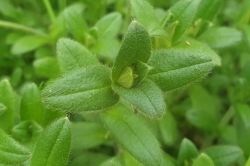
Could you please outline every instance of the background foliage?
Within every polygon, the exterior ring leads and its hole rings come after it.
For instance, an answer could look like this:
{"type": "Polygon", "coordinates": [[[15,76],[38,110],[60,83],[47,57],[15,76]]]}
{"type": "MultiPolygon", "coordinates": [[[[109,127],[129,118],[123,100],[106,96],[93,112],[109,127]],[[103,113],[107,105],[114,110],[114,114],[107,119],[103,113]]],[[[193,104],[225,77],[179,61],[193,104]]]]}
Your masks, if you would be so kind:
{"type": "Polygon", "coordinates": [[[81,165],[96,166],[114,165],[135,166],[139,165],[200,166],[250,166],[250,85],[250,0],[130,0],[83,0],[65,1],[0,0],[0,165],[62,165],[77,166],[81,165]]]}

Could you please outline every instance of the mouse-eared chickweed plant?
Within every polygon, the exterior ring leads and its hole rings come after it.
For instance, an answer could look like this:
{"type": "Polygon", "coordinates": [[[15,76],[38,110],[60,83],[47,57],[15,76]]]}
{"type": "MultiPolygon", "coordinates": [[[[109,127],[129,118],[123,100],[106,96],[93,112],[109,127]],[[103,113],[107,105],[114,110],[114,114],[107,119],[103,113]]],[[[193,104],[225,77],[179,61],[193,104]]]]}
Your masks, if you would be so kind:
{"type": "MultiPolygon", "coordinates": [[[[211,28],[211,22],[218,12],[222,4],[222,0],[179,0],[166,11],[162,10],[156,10],[145,0],[132,0],[128,2],[129,6],[124,23],[121,13],[113,12],[106,15],[94,24],[93,28],[88,28],[87,24],[82,17],[83,6],[79,2],[67,7],[56,18],[48,0],[43,0],[53,25],[49,35],[21,25],[0,20],[0,26],[23,30],[34,35],[21,38],[12,48],[12,54],[22,54],[30,51],[39,50],[37,54],[38,60],[32,63],[37,73],[51,79],[38,87],[34,84],[28,85],[20,100],[20,110],[17,114],[15,103],[17,97],[7,79],[0,81],[0,165],[25,165],[38,166],[71,165],[72,153],[79,153],[83,149],[95,148],[100,145],[114,148],[117,152],[115,157],[109,158],[100,164],[101,166],[112,165],[137,166],[141,165],[150,166],[212,166],[231,165],[242,153],[241,149],[235,146],[224,145],[211,147],[199,152],[193,142],[185,138],[181,143],[177,159],[166,152],[162,149],[157,135],[150,129],[164,118],[164,122],[159,122],[160,133],[166,127],[172,131],[177,131],[176,123],[172,115],[167,108],[166,99],[167,93],[197,82],[207,76],[215,66],[221,66],[221,59],[212,48],[221,48],[241,41],[241,34],[233,28],[211,28]],[[38,48],[46,44],[52,44],[56,42],[56,56],[44,57],[39,54],[44,51],[38,48]],[[215,32],[235,34],[232,40],[215,43],[210,35],[215,32]],[[120,45],[117,37],[121,31],[121,26],[126,27],[120,45]],[[66,30],[75,39],[67,38],[63,35],[66,30]],[[81,119],[75,118],[79,115],[89,120],[77,123],[81,119]],[[22,43],[30,43],[28,47],[24,47],[22,43]],[[146,121],[153,126],[147,125],[146,121]]],[[[178,138],[177,133],[170,136],[163,133],[164,140],[174,143],[178,138]]],[[[202,123],[194,118],[202,115],[193,111],[187,116],[194,119],[194,124],[202,123]]],[[[20,73],[18,68],[16,75],[20,73]]]]}

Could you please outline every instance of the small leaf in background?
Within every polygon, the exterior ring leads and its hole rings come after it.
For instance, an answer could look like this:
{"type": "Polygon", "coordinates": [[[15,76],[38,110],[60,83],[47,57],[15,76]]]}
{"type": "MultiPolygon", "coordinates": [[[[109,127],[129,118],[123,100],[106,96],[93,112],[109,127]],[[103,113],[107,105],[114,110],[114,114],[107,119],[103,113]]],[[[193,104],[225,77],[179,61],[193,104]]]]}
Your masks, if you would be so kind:
{"type": "Polygon", "coordinates": [[[173,14],[175,22],[176,21],[178,21],[178,23],[176,27],[172,38],[172,42],[175,43],[184,33],[187,29],[192,23],[195,17],[200,1],[201,0],[183,0],[179,1],[174,5],[170,8],[170,12],[173,14]]]}
{"type": "Polygon", "coordinates": [[[100,164],[101,164],[105,161],[109,159],[109,156],[102,153],[86,151],[84,152],[82,152],[73,157],[73,159],[70,159],[70,163],[66,165],[73,166],[100,166],[100,164]]]}
{"type": "Polygon", "coordinates": [[[29,143],[30,143],[31,140],[38,137],[39,135],[43,130],[43,129],[39,124],[34,121],[23,121],[13,127],[12,131],[13,137],[20,141],[20,142],[29,143]]]}
{"type": "Polygon", "coordinates": [[[112,39],[117,35],[119,31],[121,26],[122,20],[121,14],[117,12],[112,12],[114,13],[110,13],[101,18],[95,25],[96,28],[97,26],[98,36],[98,40],[103,40],[112,39]]]}
{"type": "Polygon", "coordinates": [[[38,75],[43,77],[54,78],[58,77],[60,75],[60,71],[57,59],[54,57],[43,57],[45,58],[38,59],[33,62],[33,65],[37,74],[38,75]]]}
{"type": "Polygon", "coordinates": [[[113,157],[105,161],[98,166],[123,166],[123,162],[121,158],[118,156],[114,157],[113,157]]]}
{"type": "Polygon", "coordinates": [[[20,116],[22,121],[27,120],[33,120],[40,124],[42,124],[43,120],[44,111],[41,100],[40,93],[40,92],[35,83],[28,85],[22,97],[21,101],[20,112],[20,116]]]}
{"type": "Polygon", "coordinates": [[[67,113],[63,112],[56,111],[52,109],[48,109],[44,108],[44,115],[43,126],[47,126],[49,125],[57,119],[64,117],[65,117],[65,114],[67,113]]]}
{"type": "Polygon", "coordinates": [[[112,80],[116,82],[119,78],[121,73],[126,67],[130,67],[131,65],[137,61],[141,61],[145,63],[147,62],[151,54],[151,41],[148,33],[144,27],[137,22],[133,20],[129,27],[127,33],[124,38],[121,47],[117,56],[114,63],[112,71],[112,80]]]}
{"type": "Polygon", "coordinates": [[[223,27],[212,27],[207,30],[198,37],[199,40],[204,42],[208,44],[211,48],[215,49],[219,49],[228,47],[236,45],[240,43],[242,39],[242,35],[240,31],[236,30],[235,28],[223,27]]]}
{"type": "Polygon", "coordinates": [[[204,20],[212,21],[213,19],[216,15],[221,7],[223,0],[201,0],[200,4],[199,5],[197,10],[196,17],[198,19],[200,18],[204,20]]]}
{"type": "Polygon", "coordinates": [[[71,137],[71,125],[68,119],[69,118],[61,118],[50,125],[45,129],[38,140],[33,153],[31,160],[31,166],[42,166],[61,165],[66,165],[68,161],[69,151],[70,153],[71,137]]]}
{"type": "Polygon", "coordinates": [[[197,85],[195,85],[190,87],[190,92],[189,90],[190,97],[192,104],[192,109],[190,109],[187,113],[187,118],[191,124],[192,124],[198,128],[199,128],[206,130],[214,130],[217,126],[219,122],[219,109],[220,107],[218,103],[218,99],[207,92],[207,90],[201,86],[197,85]]]}
{"type": "Polygon", "coordinates": [[[176,121],[172,114],[168,111],[166,111],[166,113],[162,119],[160,119],[158,124],[159,124],[160,131],[163,142],[168,146],[172,146],[175,145],[176,141],[178,140],[179,132],[178,130],[176,121]]]}
{"type": "Polygon", "coordinates": [[[35,36],[26,36],[22,38],[21,38],[16,41],[12,47],[11,52],[16,55],[18,55],[26,53],[34,50],[44,45],[49,43],[50,41],[50,39],[45,37],[35,36]]]}
{"type": "Polygon", "coordinates": [[[198,156],[199,153],[197,149],[193,143],[191,141],[186,138],[184,138],[181,143],[180,149],[178,155],[178,161],[179,165],[186,165],[184,164],[189,163],[198,156]]]}
{"type": "Polygon", "coordinates": [[[171,90],[185,86],[202,78],[206,76],[210,71],[213,67],[213,62],[210,56],[210,52],[198,52],[194,49],[182,48],[173,48],[169,49],[165,49],[156,51],[153,51],[151,56],[147,64],[152,67],[152,69],[147,76],[156,83],[163,91],[167,91],[171,90]]]}
{"type": "Polygon", "coordinates": [[[16,87],[21,81],[23,72],[22,68],[18,67],[16,67],[13,71],[10,77],[10,82],[13,87],[16,87]]]}
{"type": "Polygon", "coordinates": [[[3,79],[5,80],[0,81],[0,102],[2,105],[2,112],[0,116],[0,129],[3,129],[7,134],[11,133],[11,130],[14,124],[15,112],[16,111],[15,109],[16,101],[15,103],[16,98],[11,86],[8,80],[7,79],[3,79]]]}
{"type": "Polygon", "coordinates": [[[72,123],[72,135],[74,136],[72,139],[72,149],[75,150],[89,149],[100,145],[106,141],[106,139],[105,137],[107,133],[106,129],[102,126],[100,124],[88,122],[79,122],[77,123],[72,123]]]}
{"type": "Polygon", "coordinates": [[[161,165],[162,159],[162,154],[160,149],[159,144],[155,137],[148,128],[144,125],[142,120],[134,114],[129,109],[122,105],[117,105],[103,112],[103,119],[108,129],[117,141],[120,144],[133,156],[139,161],[146,166],[157,166],[161,165]]]}
{"type": "Polygon", "coordinates": [[[137,20],[146,28],[150,35],[155,36],[160,36],[165,38],[169,38],[168,37],[166,33],[163,29],[159,20],[152,6],[145,0],[130,0],[131,6],[137,20]]]}
{"type": "Polygon", "coordinates": [[[242,151],[239,147],[235,146],[225,145],[217,145],[219,146],[215,146],[207,148],[203,150],[203,153],[206,153],[213,161],[215,166],[227,166],[232,165],[241,155],[242,157],[243,152],[242,151]]]}
{"type": "Polygon", "coordinates": [[[204,153],[203,153],[199,155],[194,161],[192,166],[214,166],[214,164],[210,157],[208,156],[204,153]]]}
{"type": "Polygon", "coordinates": [[[162,165],[161,163],[161,166],[177,166],[177,162],[173,157],[166,153],[164,153],[162,165]]]}
{"type": "Polygon", "coordinates": [[[12,19],[17,19],[17,11],[15,7],[11,2],[4,0],[0,0],[0,13],[7,17],[14,18],[12,19]]]}
{"type": "Polygon", "coordinates": [[[241,103],[236,103],[234,106],[236,114],[240,121],[244,124],[246,128],[250,127],[250,109],[249,105],[241,103]]]}
{"type": "Polygon", "coordinates": [[[73,70],[80,69],[80,68],[99,64],[98,60],[94,56],[86,47],[77,42],[70,39],[65,38],[61,38],[57,43],[57,55],[60,69],[62,73],[66,73],[73,70]]]}
{"type": "Polygon", "coordinates": [[[142,113],[147,116],[151,118],[158,118],[162,117],[165,113],[166,109],[166,107],[162,92],[161,91],[155,84],[155,83],[150,80],[144,80],[142,83],[135,87],[131,89],[126,89],[117,85],[112,85],[112,89],[127,101],[131,104],[142,113]]]}
{"type": "Polygon", "coordinates": [[[249,157],[245,166],[250,166],[250,157],[249,157]]]}
{"type": "Polygon", "coordinates": [[[80,42],[84,42],[84,36],[87,31],[88,28],[83,16],[84,5],[79,3],[76,3],[66,8],[64,12],[65,21],[67,26],[69,30],[73,35],[76,40],[80,42]]]}
{"type": "Polygon", "coordinates": [[[243,0],[242,5],[242,9],[241,7],[240,12],[237,19],[239,25],[240,24],[248,24],[250,20],[250,14],[249,7],[250,9],[250,4],[249,0],[243,0]]]}
{"type": "Polygon", "coordinates": [[[43,102],[47,108],[52,108],[56,110],[75,112],[88,111],[100,110],[111,106],[118,102],[118,96],[113,92],[111,88],[110,69],[104,66],[92,66],[88,68],[84,68],[70,72],[66,74],[62,77],[58,79],[54,80],[54,82],[43,89],[42,94],[43,102]]]}
{"type": "Polygon", "coordinates": [[[4,131],[0,129],[0,166],[1,164],[6,165],[13,165],[20,164],[27,160],[31,157],[30,151],[24,146],[22,145],[11,137],[12,136],[7,135],[4,131]]]}

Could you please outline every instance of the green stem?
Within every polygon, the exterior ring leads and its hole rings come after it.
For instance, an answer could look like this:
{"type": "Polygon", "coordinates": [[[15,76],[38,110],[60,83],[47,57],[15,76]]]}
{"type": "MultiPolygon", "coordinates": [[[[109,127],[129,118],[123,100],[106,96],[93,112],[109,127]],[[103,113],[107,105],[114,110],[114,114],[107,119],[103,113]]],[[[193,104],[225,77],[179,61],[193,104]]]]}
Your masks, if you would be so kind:
{"type": "Polygon", "coordinates": [[[55,19],[55,15],[49,0],[43,0],[45,6],[49,15],[51,22],[54,23],[55,19]]]}
{"type": "Polygon", "coordinates": [[[49,36],[35,29],[19,24],[11,22],[0,20],[0,27],[10,28],[18,30],[23,31],[37,35],[42,36],[47,38],[51,38],[49,36]]]}
{"type": "Polygon", "coordinates": [[[225,113],[220,122],[218,126],[220,128],[222,128],[228,124],[228,123],[233,117],[235,113],[233,106],[232,105],[226,113],[225,113]]]}

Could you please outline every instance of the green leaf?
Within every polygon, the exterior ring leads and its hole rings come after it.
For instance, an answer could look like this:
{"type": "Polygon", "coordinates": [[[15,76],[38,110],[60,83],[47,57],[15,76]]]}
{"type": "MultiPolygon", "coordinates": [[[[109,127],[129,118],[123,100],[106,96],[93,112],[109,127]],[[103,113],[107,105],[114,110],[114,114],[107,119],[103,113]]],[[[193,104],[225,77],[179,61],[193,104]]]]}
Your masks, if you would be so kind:
{"type": "Polygon", "coordinates": [[[14,165],[22,163],[27,160],[31,157],[31,155],[29,151],[26,147],[22,145],[18,142],[5,133],[4,131],[0,129],[0,164],[7,165],[14,165]]]}
{"type": "Polygon", "coordinates": [[[249,157],[245,166],[250,166],[250,157],[249,157]]]}
{"type": "Polygon", "coordinates": [[[192,23],[195,17],[200,1],[201,0],[180,0],[182,1],[178,1],[175,5],[170,8],[170,12],[173,14],[175,22],[176,21],[178,21],[178,23],[175,29],[175,31],[173,35],[172,40],[173,44],[175,42],[183,35],[186,30],[192,23]]]}
{"type": "Polygon", "coordinates": [[[153,68],[149,73],[148,77],[156,83],[163,91],[167,91],[171,90],[185,86],[202,78],[210,72],[213,67],[213,62],[210,56],[210,52],[204,52],[193,49],[183,48],[170,48],[172,49],[153,51],[150,59],[147,64],[153,68]]]}
{"type": "Polygon", "coordinates": [[[67,163],[70,150],[71,138],[71,126],[69,121],[68,118],[61,118],[53,123],[45,129],[38,140],[34,150],[34,152],[31,159],[31,166],[41,166],[60,165],[66,165],[67,163]]]}
{"type": "Polygon", "coordinates": [[[64,75],[62,78],[57,79],[51,84],[44,88],[42,92],[43,102],[47,108],[52,108],[56,110],[75,112],[86,111],[100,110],[113,105],[118,102],[118,96],[114,94],[110,86],[111,84],[110,73],[110,69],[104,66],[91,66],[93,67],[79,69],[64,75]]]}
{"type": "Polygon", "coordinates": [[[83,9],[84,11],[84,6],[82,4],[78,3],[76,3],[66,8],[64,12],[64,16],[66,24],[69,30],[73,35],[76,40],[79,41],[84,42],[84,33],[86,33],[88,28],[83,16],[82,15],[83,9]]]}
{"type": "Polygon", "coordinates": [[[243,0],[242,5],[241,3],[242,7],[240,10],[240,12],[237,19],[238,23],[247,25],[249,23],[250,19],[250,12],[249,10],[250,4],[249,0],[243,0]]]}
{"type": "Polygon", "coordinates": [[[25,36],[25,37],[18,39],[14,44],[11,49],[11,51],[13,54],[18,55],[26,53],[34,50],[50,42],[48,38],[37,36],[25,36]]]}
{"type": "Polygon", "coordinates": [[[168,146],[173,146],[176,142],[178,138],[178,134],[179,132],[178,130],[176,121],[173,116],[169,111],[166,111],[166,113],[163,118],[159,120],[159,127],[161,134],[163,142],[168,146]]]}
{"type": "Polygon", "coordinates": [[[5,80],[0,81],[0,103],[2,103],[2,110],[5,110],[1,112],[0,119],[0,129],[3,129],[6,133],[10,133],[12,128],[14,124],[15,112],[16,112],[15,107],[16,104],[15,101],[16,100],[15,95],[9,82],[7,79],[3,79],[5,80]]]}
{"type": "Polygon", "coordinates": [[[204,42],[208,44],[211,48],[216,49],[224,48],[232,46],[237,44],[241,42],[242,38],[242,36],[241,32],[233,28],[229,27],[212,27],[207,30],[198,37],[199,40],[204,42]]]}
{"type": "Polygon", "coordinates": [[[192,166],[214,166],[214,164],[210,157],[203,153],[199,155],[194,161],[192,166]]]}
{"type": "Polygon", "coordinates": [[[129,25],[128,31],[123,40],[122,45],[116,58],[114,64],[112,71],[112,79],[113,81],[117,81],[120,77],[121,73],[126,67],[130,67],[137,61],[147,62],[151,54],[151,41],[148,33],[145,28],[141,26],[138,22],[134,21],[129,25]]]}
{"type": "Polygon", "coordinates": [[[118,80],[117,81],[118,84],[128,89],[130,89],[132,87],[133,83],[134,76],[133,75],[133,71],[131,67],[126,67],[122,72],[118,80]]]}
{"type": "Polygon", "coordinates": [[[223,0],[202,0],[199,5],[196,16],[197,19],[200,18],[204,20],[212,21],[215,16],[218,12],[221,7],[223,0]]]}
{"type": "Polygon", "coordinates": [[[124,163],[125,166],[141,166],[143,165],[130,154],[125,150],[122,151],[124,163]]]}
{"type": "Polygon", "coordinates": [[[101,164],[98,166],[123,166],[122,161],[122,159],[118,156],[114,157],[113,157],[105,161],[101,164]]]}
{"type": "Polygon", "coordinates": [[[164,153],[164,156],[163,161],[161,165],[162,166],[177,166],[177,162],[173,157],[166,153],[164,153]]]}
{"type": "Polygon", "coordinates": [[[22,74],[23,74],[22,68],[18,67],[17,66],[14,70],[13,68],[13,71],[10,77],[10,81],[13,87],[17,86],[20,82],[22,78],[22,74]]]}
{"type": "Polygon", "coordinates": [[[80,68],[94,65],[98,65],[99,63],[98,61],[86,47],[77,42],[66,38],[61,38],[57,43],[57,55],[60,69],[62,73],[66,73],[73,70],[80,69],[80,68]]]}
{"type": "Polygon", "coordinates": [[[11,2],[3,0],[0,0],[0,13],[4,15],[5,16],[16,19],[17,17],[17,11],[16,9],[11,2]]]}
{"type": "Polygon", "coordinates": [[[89,151],[86,151],[79,153],[75,156],[75,153],[73,159],[70,159],[70,163],[66,165],[71,166],[100,166],[100,164],[101,164],[108,159],[109,159],[109,156],[104,154],[104,153],[93,152],[89,151]]]}
{"type": "Polygon", "coordinates": [[[113,90],[117,93],[136,108],[139,111],[145,115],[151,118],[158,118],[162,117],[165,113],[166,107],[162,92],[161,91],[152,81],[148,80],[144,80],[142,83],[135,87],[131,89],[126,89],[117,85],[112,85],[113,90]]]}
{"type": "Polygon", "coordinates": [[[145,0],[130,0],[130,1],[132,8],[137,20],[146,28],[150,35],[155,36],[160,36],[165,38],[169,38],[168,37],[166,33],[163,29],[159,19],[158,18],[152,6],[145,0]]]}
{"type": "Polygon", "coordinates": [[[3,103],[0,103],[0,116],[5,112],[7,108],[6,107],[3,103]]]}
{"type": "Polygon", "coordinates": [[[136,76],[135,79],[135,85],[140,84],[148,74],[151,69],[152,68],[145,63],[138,61],[135,63],[134,70],[136,71],[134,71],[136,76]]]}
{"type": "Polygon", "coordinates": [[[242,157],[243,152],[242,151],[239,147],[235,146],[225,145],[219,145],[217,146],[210,147],[208,148],[203,150],[203,152],[207,154],[213,161],[215,166],[227,166],[232,165],[241,155],[242,157]]]}
{"type": "Polygon", "coordinates": [[[15,138],[21,141],[26,142],[26,141],[30,143],[31,139],[32,139],[36,137],[40,135],[39,134],[43,131],[43,129],[39,124],[34,121],[23,121],[21,122],[15,126],[13,127],[12,131],[14,138],[15,138]]]}
{"type": "Polygon", "coordinates": [[[208,57],[209,55],[212,60],[215,67],[216,66],[221,66],[221,57],[213,50],[206,44],[203,43],[198,41],[191,38],[187,38],[183,37],[183,40],[182,40],[175,45],[174,48],[178,48],[182,49],[184,48],[189,50],[193,50],[195,52],[206,53],[207,55],[208,57]]]}
{"type": "Polygon", "coordinates": [[[102,126],[96,123],[84,122],[79,122],[77,123],[72,123],[72,135],[74,135],[74,137],[72,139],[72,149],[75,150],[79,150],[92,148],[100,145],[106,141],[106,139],[105,137],[107,133],[106,129],[102,126]]]}
{"type": "Polygon", "coordinates": [[[27,120],[33,120],[39,123],[40,124],[42,124],[43,120],[44,111],[41,100],[40,93],[40,92],[37,86],[33,83],[34,84],[28,85],[26,89],[21,100],[20,112],[20,116],[22,121],[27,120]]]}
{"type": "Polygon", "coordinates": [[[244,124],[246,128],[250,127],[250,107],[246,104],[240,103],[236,103],[234,106],[236,114],[240,121],[244,124]]]}
{"type": "Polygon", "coordinates": [[[122,19],[121,14],[117,12],[114,12],[107,15],[106,15],[98,21],[95,25],[96,28],[97,26],[98,34],[98,40],[103,40],[112,39],[117,35],[120,30],[121,25],[122,21],[122,19]]]}
{"type": "Polygon", "coordinates": [[[60,71],[57,59],[54,57],[43,57],[45,58],[38,59],[33,62],[33,65],[38,76],[39,75],[45,77],[51,78],[55,78],[59,76],[60,75],[60,71]]]}
{"type": "Polygon", "coordinates": [[[136,159],[146,166],[157,166],[161,165],[162,159],[162,154],[160,149],[159,144],[155,137],[147,127],[143,124],[144,122],[138,117],[125,107],[121,105],[117,105],[103,113],[103,119],[107,127],[114,137],[118,142],[120,144],[136,159]]]}
{"type": "Polygon", "coordinates": [[[197,149],[193,143],[189,140],[185,138],[184,138],[182,142],[181,141],[180,149],[178,155],[178,161],[179,165],[183,165],[188,162],[189,163],[198,156],[199,153],[197,149]]]}

